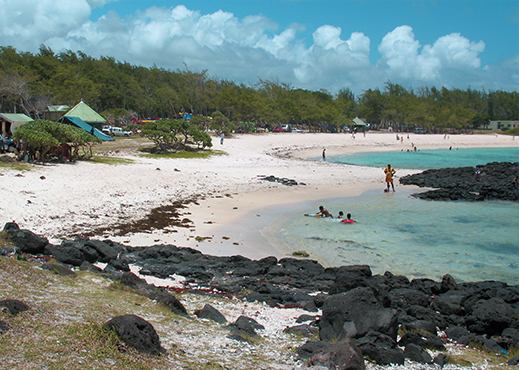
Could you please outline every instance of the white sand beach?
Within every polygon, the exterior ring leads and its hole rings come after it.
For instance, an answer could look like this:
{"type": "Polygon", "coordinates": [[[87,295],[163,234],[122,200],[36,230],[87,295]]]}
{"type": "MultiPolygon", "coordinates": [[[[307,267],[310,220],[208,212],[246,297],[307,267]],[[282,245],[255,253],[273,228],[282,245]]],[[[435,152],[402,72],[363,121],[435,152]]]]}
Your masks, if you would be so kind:
{"type": "MultiPolygon", "coordinates": [[[[239,135],[225,140],[223,146],[215,139],[213,149],[222,150],[227,155],[216,155],[206,159],[149,159],[130,152],[113,152],[109,154],[131,159],[134,163],[113,165],[84,162],[36,165],[29,171],[0,170],[0,224],[15,221],[19,226],[44,236],[56,244],[69,235],[140,219],[157,207],[180,200],[197,199],[197,203],[182,211],[185,217],[192,221],[192,227],[161,230],[115,237],[113,233],[107,232],[102,236],[134,246],[168,243],[196,248],[205,253],[217,255],[243,255],[253,258],[261,258],[268,255],[284,256],[285,252],[274,248],[259,240],[253,240],[255,233],[276,216],[262,211],[273,205],[288,205],[305,201],[359,195],[365,190],[385,187],[382,169],[335,164],[322,161],[308,161],[306,157],[320,157],[324,147],[328,155],[357,151],[394,150],[410,149],[412,144],[421,149],[444,148],[516,146],[517,142],[509,135],[428,135],[404,134],[404,142],[395,140],[395,133],[369,133],[352,138],[349,134],[278,133],[239,135]],[[290,186],[261,180],[260,175],[292,179],[306,185],[290,186]]],[[[398,175],[403,176],[414,171],[399,169],[398,175]]]]}

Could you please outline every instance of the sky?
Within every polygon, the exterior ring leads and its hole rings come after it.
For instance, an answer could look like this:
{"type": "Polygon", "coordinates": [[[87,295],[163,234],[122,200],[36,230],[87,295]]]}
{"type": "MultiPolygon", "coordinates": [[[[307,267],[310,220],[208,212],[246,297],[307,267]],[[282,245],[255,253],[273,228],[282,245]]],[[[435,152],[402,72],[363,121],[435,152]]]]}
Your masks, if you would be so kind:
{"type": "Polygon", "coordinates": [[[145,0],[0,0],[0,46],[12,46],[20,52],[38,53],[41,45],[49,47],[56,53],[69,50],[82,52],[96,58],[104,56],[135,65],[176,70],[205,71],[210,78],[252,85],[262,80],[274,81],[307,90],[325,90],[333,94],[346,87],[358,95],[369,89],[383,89],[387,80],[413,90],[426,86],[467,89],[519,91],[519,0],[191,0],[187,1],[145,0]]]}

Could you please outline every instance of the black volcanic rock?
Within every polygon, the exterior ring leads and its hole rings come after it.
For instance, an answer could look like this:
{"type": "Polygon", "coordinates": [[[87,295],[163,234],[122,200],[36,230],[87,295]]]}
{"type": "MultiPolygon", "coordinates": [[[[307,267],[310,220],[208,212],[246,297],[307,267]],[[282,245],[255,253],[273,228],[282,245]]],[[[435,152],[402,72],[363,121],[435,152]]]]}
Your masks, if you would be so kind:
{"type": "Polygon", "coordinates": [[[47,238],[37,235],[31,231],[24,229],[20,229],[18,225],[14,222],[9,222],[5,224],[3,231],[4,230],[9,234],[10,240],[15,246],[20,251],[24,253],[37,254],[42,254],[45,248],[49,243],[47,238]]]}
{"type": "Polygon", "coordinates": [[[157,355],[162,353],[166,353],[165,349],[161,346],[159,337],[152,325],[144,319],[134,315],[124,315],[116,317],[105,323],[105,327],[114,330],[119,338],[128,345],[136,349],[142,353],[148,353],[153,355],[157,355]]]}
{"type": "Polygon", "coordinates": [[[421,199],[434,200],[460,200],[473,201],[496,200],[519,201],[519,185],[513,181],[519,174],[519,163],[501,162],[493,162],[485,165],[479,165],[476,167],[470,167],[435,169],[428,170],[421,173],[405,176],[400,179],[400,183],[404,185],[416,185],[420,187],[434,188],[439,190],[433,190],[415,194],[413,196],[421,199]],[[481,170],[480,174],[476,173],[477,169],[481,170]]]}

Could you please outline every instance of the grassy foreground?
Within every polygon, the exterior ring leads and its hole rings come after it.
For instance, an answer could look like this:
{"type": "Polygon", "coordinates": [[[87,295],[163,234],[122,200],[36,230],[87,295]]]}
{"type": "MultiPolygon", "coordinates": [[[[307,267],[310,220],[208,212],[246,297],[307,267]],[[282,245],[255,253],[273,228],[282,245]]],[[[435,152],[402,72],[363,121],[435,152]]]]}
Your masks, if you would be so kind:
{"type": "MultiPolygon", "coordinates": [[[[93,369],[290,369],[295,365],[295,349],[305,342],[305,338],[282,333],[264,332],[252,344],[241,342],[228,338],[229,331],[214,322],[198,319],[193,313],[208,303],[219,309],[232,323],[241,313],[253,318],[253,314],[270,308],[261,304],[244,302],[232,299],[185,293],[176,294],[177,298],[184,304],[191,318],[186,318],[173,314],[167,307],[150,300],[111,280],[95,273],[76,271],[78,277],[70,277],[40,268],[42,261],[28,260],[15,256],[0,256],[0,299],[18,299],[32,308],[15,316],[0,311],[0,320],[6,322],[12,329],[0,335],[0,368],[16,370],[37,369],[58,370],[93,369]],[[111,332],[104,329],[102,325],[115,316],[133,314],[143,318],[152,324],[159,335],[162,345],[167,351],[166,355],[157,356],[142,354],[124,344],[111,332]]],[[[4,243],[0,232],[0,249],[4,243]]],[[[273,316],[267,312],[262,314],[266,317],[273,316]]]]}

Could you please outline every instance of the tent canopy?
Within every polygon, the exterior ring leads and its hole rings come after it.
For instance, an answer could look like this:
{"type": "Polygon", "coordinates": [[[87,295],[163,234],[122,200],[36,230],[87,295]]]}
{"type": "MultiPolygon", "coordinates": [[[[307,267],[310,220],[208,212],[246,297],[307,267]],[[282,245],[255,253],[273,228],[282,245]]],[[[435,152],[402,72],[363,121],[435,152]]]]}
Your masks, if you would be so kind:
{"type": "Polygon", "coordinates": [[[81,119],[77,117],[71,116],[64,116],[58,121],[65,124],[70,124],[80,128],[97,137],[105,141],[114,141],[114,138],[107,135],[85,122],[81,119]]]}

